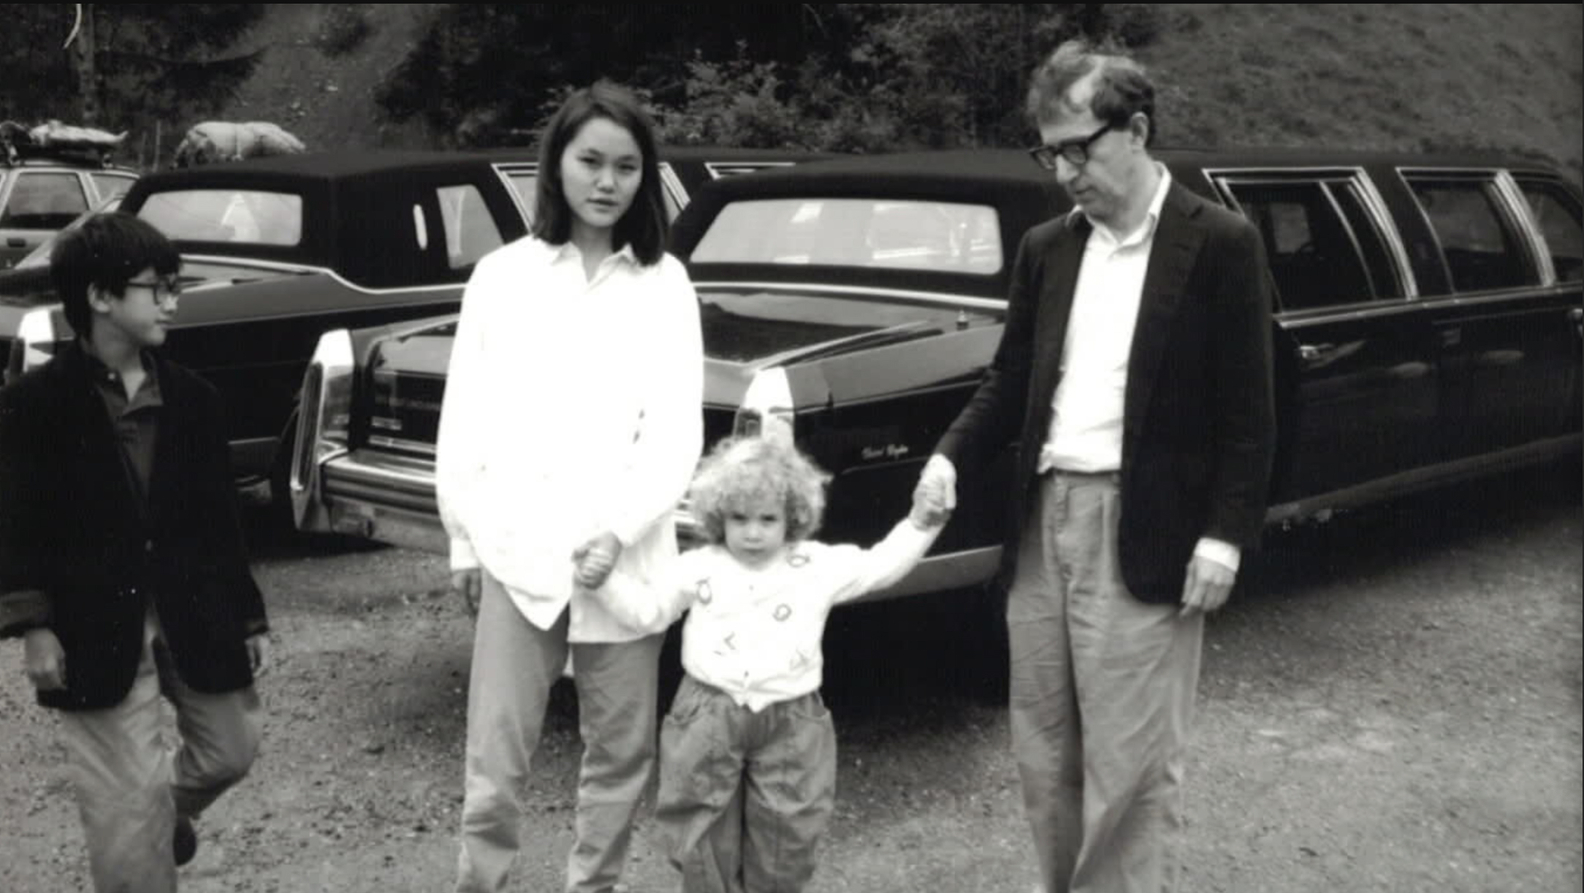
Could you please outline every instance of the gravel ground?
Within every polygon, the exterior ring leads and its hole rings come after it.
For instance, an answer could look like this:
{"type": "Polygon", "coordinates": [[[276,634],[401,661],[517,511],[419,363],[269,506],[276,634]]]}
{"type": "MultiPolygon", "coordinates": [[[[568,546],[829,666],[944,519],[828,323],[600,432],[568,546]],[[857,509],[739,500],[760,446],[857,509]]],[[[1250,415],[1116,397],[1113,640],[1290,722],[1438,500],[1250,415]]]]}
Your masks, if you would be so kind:
{"type": "MultiPolygon", "coordinates": [[[[1208,627],[1200,711],[1188,782],[1187,891],[1421,891],[1477,893],[1583,890],[1584,661],[1584,531],[1575,482],[1559,493],[1555,475],[1523,474],[1355,513],[1324,526],[1275,536],[1247,572],[1247,584],[1208,627]]],[[[307,545],[268,533],[258,512],[253,548],[278,637],[278,667],[262,686],[268,716],[265,752],[251,777],[204,816],[199,858],[181,873],[185,891],[438,891],[448,889],[459,803],[470,621],[443,591],[444,564],[431,556],[391,549],[307,545]]],[[[1026,893],[1033,879],[1003,706],[982,696],[981,680],[1000,666],[958,638],[965,595],[843,610],[831,622],[826,692],[841,742],[839,807],[813,891],[972,891],[1026,893]]],[[[0,650],[0,892],[39,893],[86,890],[85,858],[50,713],[33,706],[16,641],[0,650]]],[[[570,838],[577,751],[574,695],[559,687],[531,788],[519,890],[555,890],[570,838]]],[[[628,879],[633,892],[676,889],[646,821],[628,879]]]]}

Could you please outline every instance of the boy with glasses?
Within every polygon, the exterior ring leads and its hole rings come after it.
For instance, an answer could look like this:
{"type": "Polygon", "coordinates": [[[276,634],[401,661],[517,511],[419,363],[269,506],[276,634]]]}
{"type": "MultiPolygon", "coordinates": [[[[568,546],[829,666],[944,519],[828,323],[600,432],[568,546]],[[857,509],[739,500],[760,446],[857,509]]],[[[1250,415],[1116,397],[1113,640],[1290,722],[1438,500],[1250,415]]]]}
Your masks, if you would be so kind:
{"type": "Polygon", "coordinates": [[[219,396],[209,383],[158,355],[179,298],[179,256],[169,241],[145,221],[118,213],[98,215],[62,237],[51,256],[51,276],[77,338],[49,362],[0,391],[0,635],[25,637],[25,666],[41,705],[59,710],[69,770],[83,822],[95,890],[125,893],[169,893],[176,889],[176,866],[192,859],[197,844],[192,820],[249,770],[258,748],[260,707],[252,682],[269,664],[265,608],[245,556],[219,396]],[[161,694],[173,705],[182,744],[173,756],[162,744],[161,694]]]}

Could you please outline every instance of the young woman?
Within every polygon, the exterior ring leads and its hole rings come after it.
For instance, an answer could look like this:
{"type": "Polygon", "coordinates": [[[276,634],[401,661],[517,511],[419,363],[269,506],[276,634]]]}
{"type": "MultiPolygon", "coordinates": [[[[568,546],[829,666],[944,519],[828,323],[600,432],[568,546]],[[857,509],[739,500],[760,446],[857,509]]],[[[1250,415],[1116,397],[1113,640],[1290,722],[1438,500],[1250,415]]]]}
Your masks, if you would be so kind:
{"type": "Polygon", "coordinates": [[[586,574],[575,588],[577,564],[585,559],[634,581],[665,572],[678,557],[671,517],[702,449],[702,353],[696,296],[681,264],[663,252],[665,224],[652,126],[629,91],[603,82],[572,94],[543,134],[533,232],[481,259],[468,284],[451,359],[438,439],[437,488],[442,517],[451,538],[452,582],[478,614],[470,679],[458,891],[505,890],[518,848],[519,792],[540,736],[550,689],[572,655],[583,743],[574,846],[568,860],[567,891],[610,891],[619,880],[630,841],[632,820],[654,764],[658,658],[663,635],[622,624],[591,593],[605,584],[604,574],[586,574]]]}

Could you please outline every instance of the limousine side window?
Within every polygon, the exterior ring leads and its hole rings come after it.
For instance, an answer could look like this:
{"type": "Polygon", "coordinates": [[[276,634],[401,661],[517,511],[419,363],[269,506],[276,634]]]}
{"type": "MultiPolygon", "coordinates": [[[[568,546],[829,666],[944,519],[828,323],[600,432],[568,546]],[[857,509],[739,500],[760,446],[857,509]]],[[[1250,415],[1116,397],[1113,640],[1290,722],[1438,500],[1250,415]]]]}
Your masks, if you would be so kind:
{"type": "Polygon", "coordinates": [[[470,184],[438,188],[438,196],[446,239],[448,266],[452,271],[471,267],[486,254],[503,244],[503,239],[493,217],[477,187],[470,184]]]}
{"type": "Polygon", "coordinates": [[[1539,284],[1538,273],[1528,261],[1512,222],[1504,214],[1494,175],[1481,175],[1453,177],[1411,176],[1405,177],[1438,240],[1454,290],[1461,292],[1480,291],[1539,284]]]}
{"type": "Polygon", "coordinates": [[[1369,213],[1356,182],[1350,178],[1319,180],[1224,180],[1220,183],[1238,208],[1257,226],[1263,238],[1282,310],[1298,310],[1401,296],[1404,292],[1383,237],[1369,213]]]}
{"type": "Polygon", "coordinates": [[[1584,279],[1584,229],[1581,225],[1581,211],[1578,201],[1557,182],[1520,177],[1516,180],[1530,207],[1531,213],[1545,240],[1558,281],[1575,282],[1584,279]]]}

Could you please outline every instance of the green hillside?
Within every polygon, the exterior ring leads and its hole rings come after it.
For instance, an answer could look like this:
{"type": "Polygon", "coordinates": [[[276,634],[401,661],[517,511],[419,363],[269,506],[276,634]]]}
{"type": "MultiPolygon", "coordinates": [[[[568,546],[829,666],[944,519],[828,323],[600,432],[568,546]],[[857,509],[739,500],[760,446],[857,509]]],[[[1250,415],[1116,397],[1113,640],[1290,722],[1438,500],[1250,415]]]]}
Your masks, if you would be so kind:
{"type": "MultiPolygon", "coordinates": [[[[1161,84],[1161,136],[1171,145],[1305,145],[1371,148],[1501,148],[1534,153],[1554,161],[1578,180],[1584,158],[1584,5],[1410,4],[1358,5],[1288,4],[1168,4],[1159,9],[1159,38],[1139,52],[1161,84]]],[[[275,120],[300,135],[313,149],[435,146],[436,142],[416,121],[397,125],[380,122],[372,91],[412,47],[433,4],[361,4],[370,31],[350,53],[332,57],[321,48],[330,4],[276,4],[245,44],[268,48],[264,61],[223,116],[235,120],[275,120]]]]}

